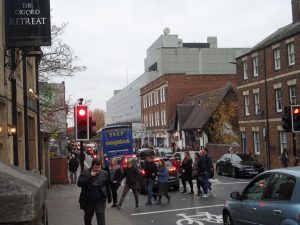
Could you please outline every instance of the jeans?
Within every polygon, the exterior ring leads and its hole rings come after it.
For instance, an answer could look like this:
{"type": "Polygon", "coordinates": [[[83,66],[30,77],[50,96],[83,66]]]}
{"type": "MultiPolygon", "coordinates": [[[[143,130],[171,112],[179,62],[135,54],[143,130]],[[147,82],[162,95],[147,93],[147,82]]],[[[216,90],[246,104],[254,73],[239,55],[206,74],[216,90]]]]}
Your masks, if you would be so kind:
{"type": "Polygon", "coordinates": [[[77,171],[69,171],[70,175],[70,177],[71,183],[76,183],[77,177],[77,171]]]}
{"type": "Polygon", "coordinates": [[[146,181],[146,187],[148,194],[148,201],[146,202],[151,203],[151,201],[153,194],[153,190],[154,180],[152,178],[148,178],[146,181]]]}
{"type": "Polygon", "coordinates": [[[205,174],[201,174],[199,178],[200,178],[201,182],[201,184],[204,194],[207,194],[208,192],[208,186],[209,182],[208,184],[209,180],[208,182],[209,173],[203,173],[205,174]]]}
{"type": "Polygon", "coordinates": [[[97,223],[99,225],[105,225],[105,213],[106,201],[104,200],[101,201],[93,203],[87,203],[84,208],[84,221],[85,225],[92,225],[92,220],[94,213],[96,213],[97,223]]]}

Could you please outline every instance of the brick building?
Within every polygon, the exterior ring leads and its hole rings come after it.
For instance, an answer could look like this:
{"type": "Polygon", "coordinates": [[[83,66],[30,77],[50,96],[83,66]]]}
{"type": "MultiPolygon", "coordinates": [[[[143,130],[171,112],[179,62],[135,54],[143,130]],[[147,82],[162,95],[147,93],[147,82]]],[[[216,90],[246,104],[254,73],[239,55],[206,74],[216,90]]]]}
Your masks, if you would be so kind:
{"type": "Polygon", "coordinates": [[[293,22],[290,24],[279,29],[252,48],[248,53],[237,58],[238,97],[240,106],[239,111],[240,138],[242,151],[251,150],[253,156],[263,163],[268,167],[274,168],[280,166],[280,155],[284,148],[287,148],[290,158],[289,164],[292,166],[296,156],[300,155],[299,147],[300,143],[299,134],[295,134],[296,138],[297,152],[293,147],[292,133],[286,132],[282,126],[282,117],[284,113],[284,107],[293,104],[299,104],[300,77],[300,0],[292,0],[293,22]]]}
{"type": "Polygon", "coordinates": [[[142,122],[145,126],[146,132],[144,143],[157,146],[163,145],[170,146],[170,134],[167,132],[175,115],[177,104],[182,103],[187,97],[192,96],[199,95],[199,94],[223,87],[229,82],[236,86],[236,74],[227,74],[207,75],[203,74],[199,75],[173,74],[166,74],[141,88],[141,100],[142,98],[141,106],[142,122]]]}

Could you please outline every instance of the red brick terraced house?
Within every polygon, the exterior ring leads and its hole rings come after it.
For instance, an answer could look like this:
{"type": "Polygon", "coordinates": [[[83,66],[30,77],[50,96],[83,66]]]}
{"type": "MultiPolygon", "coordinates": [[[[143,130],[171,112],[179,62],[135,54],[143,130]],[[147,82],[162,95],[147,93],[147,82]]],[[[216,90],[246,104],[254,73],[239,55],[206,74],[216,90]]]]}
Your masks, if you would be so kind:
{"type": "Polygon", "coordinates": [[[294,144],[292,133],[284,130],[282,126],[282,117],[284,113],[284,107],[293,104],[300,104],[300,0],[292,0],[293,22],[279,29],[256,45],[247,53],[237,58],[237,89],[239,105],[239,111],[240,141],[242,151],[251,150],[252,156],[264,164],[266,168],[277,168],[281,166],[280,161],[280,156],[284,148],[287,148],[289,157],[289,165],[293,167],[296,157],[300,156],[300,133],[295,133],[294,144]]]}
{"type": "Polygon", "coordinates": [[[146,135],[144,142],[150,146],[171,146],[171,136],[168,130],[174,117],[175,117],[177,104],[182,103],[187,98],[193,96],[223,87],[229,82],[234,86],[236,86],[236,74],[211,74],[207,75],[203,74],[199,75],[175,74],[165,74],[141,88],[140,90],[141,96],[141,111],[142,123],[145,125],[146,135]]]}

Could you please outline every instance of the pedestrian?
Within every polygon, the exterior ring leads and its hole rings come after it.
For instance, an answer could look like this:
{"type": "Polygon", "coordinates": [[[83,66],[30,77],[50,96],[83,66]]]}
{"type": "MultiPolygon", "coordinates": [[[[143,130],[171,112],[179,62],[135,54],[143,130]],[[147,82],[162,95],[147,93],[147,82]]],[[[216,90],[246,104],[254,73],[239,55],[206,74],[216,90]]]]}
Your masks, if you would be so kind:
{"type": "Polygon", "coordinates": [[[135,166],[134,168],[131,161],[127,161],[127,166],[124,170],[123,175],[124,178],[125,176],[125,184],[121,198],[119,202],[116,206],[116,207],[120,209],[122,205],[126,195],[130,189],[131,189],[134,195],[136,208],[140,207],[139,206],[139,201],[137,187],[137,183],[139,176],[139,172],[135,166]]]}
{"type": "Polygon", "coordinates": [[[157,167],[153,160],[153,158],[149,156],[146,156],[146,158],[145,162],[144,167],[146,182],[146,187],[148,194],[148,199],[146,205],[152,205],[152,201],[151,200],[153,196],[156,201],[156,195],[153,195],[153,190],[154,180],[156,179],[157,173],[157,167]]]}
{"type": "Polygon", "coordinates": [[[187,193],[186,186],[186,182],[188,182],[190,187],[190,191],[189,194],[194,194],[193,188],[192,177],[192,172],[193,168],[192,167],[193,161],[191,158],[189,150],[184,153],[184,158],[181,165],[181,177],[183,186],[183,190],[182,193],[187,193]]]}
{"type": "Polygon", "coordinates": [[[123,176],[120,166],[118,166],[115,159],[112,159],[110,163],[109,170],[108,169],[110,183],[112,194],[113,201],[113,205],[110,207],[117,207],[117,191],[121,183],[123,176]]]}
{"type": "Polygon", "coordinates": [[[281,162],[281,164],[283,167],[287,167],[288,165],[289,157],[288,156],[287,149],[285,148],[282,153],[280,158],[281,162]]]}
{"type": "Polygon", "coordinates": [[[68,164],[69,166],[70,180],[72,185],[73,183],[75,184],[77,180],[77,172],[79,165],[79,163],[75,156],[75,154],[72,154],[68,164]]]}
{"type": "Polygon", "coordinates": [[[85,153],[80,151],[79,156],[79,161],[81,169],[81,172],[83,172],[84,168],[85,154],[85,153]]]}
{"type": "Polygon", "coordinates": [[[212,159],[210,155],[208,154],[208,150],[209,149],[205,148],[204,147],[205,157],[207,157],[209,168],[210,168],[208,172],[208,184],[207,182],[208,186],[208,193],[211,194],[212,194],[212,184],[209,179],[212,178],[213,178],[214,174],[214,169],[212,159]]]}
{"type": "Polygon", "coordinates": [[[158,161],[158,170],[157,174],[158,178],[158,204],[161,204],[161,199],[163,195],[167,197],[168,202],[170,201],[170,197],[168,193],[168,172],[169,172],[165,165],[165,163],[163,159],[162,159],[158,161]]]}
{"type": "Polygon", "coordinates": [[[200,156],[199,152],[196,152],[195,155],[195,159],[193,165],[193,171],[194,175],[192,176],[195,176],[197,187],[197,196],[201,196],[202,195],[201,186],[201,180],[199,179],[198,172],[198,168],[199,164],[200,156]]]}
{"type": "Polygon", "coordinates": [[[208,179],[210,175],[211,169],[212,167],[211,162],[205,153],[204,149],[203,151],[202,149],[200,152],[200,157],[198,167],[198,174],[200,181],[201,186],[203,190],[202,198],[203,197],[208,197],[208,188],[209,184],[208,179]]]}
{"type": "Polygon", "coordinates": [[[77,185],[81,187],[81,191],[79,200],[80,208],[84,210],[84,221],[85,225],[92,225],[92,220],[94,213],[96,213],[97,223],[99,225],[105,225],[105,215],[106,201],[111,204],[111,192],[110,188],[109,177],[106,171],[102,170],[102,164],[100,159],[94,159],[92,162],[91,168],[86,169],[80,174],[77,185]]]}

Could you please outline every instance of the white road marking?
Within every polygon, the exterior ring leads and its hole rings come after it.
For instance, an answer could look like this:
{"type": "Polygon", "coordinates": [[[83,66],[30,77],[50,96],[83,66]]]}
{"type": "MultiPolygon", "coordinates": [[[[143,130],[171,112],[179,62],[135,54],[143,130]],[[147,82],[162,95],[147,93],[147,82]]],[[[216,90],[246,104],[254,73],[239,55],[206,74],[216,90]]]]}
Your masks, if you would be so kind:
{"type": "Polygon", "coordinates": [[[225,205],[223,204],[219,204],[221,205],[215,205],[205,206],[195,207],[185,208],[173,209],[167,210],[157,211],[147,212],[141,213],[131,214],[132,216],[136,216],[145,215],[152,214],[163,213],[167,212],[182,211],[186,210],[199,209],[211,208],[216,207],[221,207],[225,205]]]}
{"type": "Polygon", "coordinates": [[[212,185],[221,185],[226,184],[224,185],[230,184],[228,185],[233,184],[247,184],[250,182],[230,182],[228,183],[215,183],[212,185]]]}

